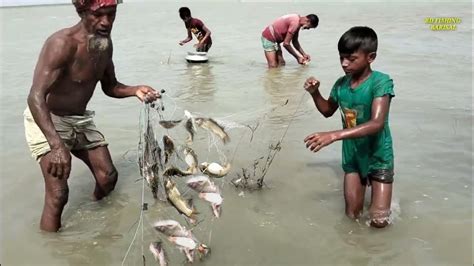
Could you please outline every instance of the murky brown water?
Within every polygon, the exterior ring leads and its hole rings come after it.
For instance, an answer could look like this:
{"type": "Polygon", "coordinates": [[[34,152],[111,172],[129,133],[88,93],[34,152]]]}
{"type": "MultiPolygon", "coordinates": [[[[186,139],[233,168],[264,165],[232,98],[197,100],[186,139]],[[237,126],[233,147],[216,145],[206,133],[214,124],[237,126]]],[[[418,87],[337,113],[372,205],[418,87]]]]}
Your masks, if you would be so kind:
{"type": "MultiPolygon", "coordinates": [[[[197,235],[212,248],[212,256],[203,265],[467,265],[472,263],[472,52],[470,4],[353,4],[297,3],[222,3],[210,2],[190,5],[195,17],[202,18],[213,31],[214,45],[210,53],[210,64],[189,66],[183,58],[190,47],[181,48],[176,44],[187,34],[177,14],[178,3],[133,3],[120,6],[114,31],[114,59],[119,80],[127,84],[145,83],[167,90],[166,106],[172,108],[174,100],[177,104],[176,115],[181,114],[184,109],[239,123],[262,121],[251,144],[249,130],[237,128],[230,131],[232,142],[221,150],[231,159],[238,143],[233,172],[223,181],[224,209],[222,219],[212,221],[206,220],[197,235]],[[327,95],[332,84],[342,72],[338,63],[337,40],[343,32],[353,25],[369,25],[379,34],[379,53],[373,68],[388,73],[395,79],[395,96],[390,115],[396,155],[396,178],[394,198],[395,225],[385,230],[376,231],[346,219],[343,214],[342,173],[340,166],[340,143],[336,143],[317,154],[306,151],[302,140],[308,133],[341,128],[339,116],[324,120],[306,95],[266,179],[269,188],[259,192],[239,194],[228,182],[241,167],[248,167],[253,159],[266,154],[267,146],[279,139],[300,101],[304,79],[312,74],[321,79],[323,94],[327,95]],[[288,65],[283,69],[268,71],[260,44],[260,33],[264,26],[278,16],[290,12],[317,13],[321,21],[318,30],[300,33],[301,44],[314,60],[308,67],[301,67],[286,55],[288,65]],[[455,16],[463,19],[456,32],[432,32],[422,20],[429,16],[455,16]],[[267,112],[288,100],[288,105],[267,112]]],[[[5,265],[120,265],[134,234],[141,203],[141,182],[135,182],[139,175],[134,159],[138,138],[140,104],[134,99],[119,100],[108,98],[98,89],[88,108],[97,112],[96,123],[107,137],[114,160],[120,174],[118,186],[112,195],[101,202],[91,202],[93,180],[86,167],[74,159],[70,182],[70,199],[63,216],[64,228],[60,234],[43,234],[38,229],[44,194],[43,182],[38,166],[29,155],[23,135],[22,114],[39,50],[46,37],[58,29],[73,24],[78,19],[71,6],[1,9],[1,142],[1,263],[5,265]]],[[[155,206],[148,190],[145,199],[151,205],[146,214],[143,243],[140,230],[125,265],[142,265],[141,248],[144,243],[147,266],[153,259],[147,250],[148,243],[157,237],[146,224],[164,216],[170,217],[172,211],[155,206]]],[[[206,138],[205,134],[198,139],[202,144],[197,149],[202,157],[212,159],[214,155],[205,148],[206,138]]],[[[184,261],[178,252],[170,250],[173,265],[184,261]]]]}

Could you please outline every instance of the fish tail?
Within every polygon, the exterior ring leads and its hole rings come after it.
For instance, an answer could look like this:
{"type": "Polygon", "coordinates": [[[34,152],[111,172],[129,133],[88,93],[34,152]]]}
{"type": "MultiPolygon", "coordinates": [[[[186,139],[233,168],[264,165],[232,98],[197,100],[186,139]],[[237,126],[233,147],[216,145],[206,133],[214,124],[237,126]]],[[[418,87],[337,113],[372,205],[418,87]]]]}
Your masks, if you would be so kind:
{"type": "Polygon", "coordinates": [[[223,170],[221,171],[221,175],[223,176],[228,174],[231,168],[231,164],[229,163],[227,163],[224,167],[223,165],[223,170]]]}
{"type": "Polygon", "coordinates": [[[230,142],[230,136],[229,138],[228,134],[225,134],[224,138],[223,139],[224,144],[228,144],[226,143],[230,142]]]}
{"type": "Polygon", "coordinates": [[[212,212],[216,218],[220,218],[222,212],[221,205],[211,204],[211,208],[212,212]]]}

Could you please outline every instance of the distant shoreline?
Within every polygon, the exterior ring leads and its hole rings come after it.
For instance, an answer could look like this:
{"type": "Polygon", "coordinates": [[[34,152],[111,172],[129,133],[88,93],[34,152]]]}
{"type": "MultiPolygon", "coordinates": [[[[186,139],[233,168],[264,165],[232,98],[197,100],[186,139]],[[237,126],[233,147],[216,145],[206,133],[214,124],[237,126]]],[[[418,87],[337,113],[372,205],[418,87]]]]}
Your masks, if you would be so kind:
{"type": "MultiPolygon", "coordinates": [[[[0,8],[25,8],[30,7],[47,6],[51,6],[68,5],[72,5],[72,2],[69,0],[67,0],[67,2],[63,0],[55,0],[59,2],[34,3],[30,2],[20,3],[12,3],[8,4],[2,3],[0,4],[0,8]]],[[[119,0],[117,1],[119,4],[123,3],[123,0],[119,0]]]]}
{"type": "Polygon", "coordinates": [[[70,3],[50,3],[52,4],[47,3],[45,4],[32,4],[18,5],[14,5],[0,6],[0,10],[2,8],[8,9],[6,8],[27,8],[31,7],[46,6],[58,6],[69,5],[73,5],[70,3]]]}

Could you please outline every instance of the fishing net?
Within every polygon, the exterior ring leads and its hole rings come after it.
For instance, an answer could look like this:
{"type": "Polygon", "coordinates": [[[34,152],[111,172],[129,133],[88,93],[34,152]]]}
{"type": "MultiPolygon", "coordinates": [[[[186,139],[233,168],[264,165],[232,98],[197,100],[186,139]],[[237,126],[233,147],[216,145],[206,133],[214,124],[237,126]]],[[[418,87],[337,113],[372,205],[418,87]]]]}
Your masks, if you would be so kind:
{"type": "MultiPolygon", "coordinates": [[[[220,117],[211,118],[204,113],[192,112],[179,108],[173,98],[163,94],[163,99],[156,103],[144,104],[140,114],[139,141],[136,153],[136,160],[132,159],[133,152],[126,152],[130,162],[138,163],[142,186],[142,208],[134,236],[125,256],[122,265],[127,261],[137,261],[137,252],[127,260],[128,256],[141,229],[141,239],[142,261],[153,258],[147,250],[149,243],[159,241],[166,252],[170,262],[189,261],[183,254],[183,250],[170,240],[162,233],[154,229],[154,225],[158,221],[174,220],[192,233],[196,241],[212,248],[212,229],[214,224],[218,219],[209,203],[199,197],[200,193],[192,189],[186,182],[191,176],[207,174],[202,167],[192,175],[182,176],[178,175],[164,176],[168,169],[176,169],[183,172],[189,171],[188,157],[185,151],[191,148],[199,165],[203,163],[217,163],[221,165],[230,165],[232,172],[226,176],[217,178],[210,174],[210,179],[218,189],[218,193],[224,198],[223,192],[225,184],[232,184],[237,187],[250,189],[263,187],[263,178],[275,156],[281,148],[281,132],[272,132],[273,136],[265,136],[265,138],[276,139],[270,143],[256,142],[255,140],[264,138],[264,133],[258,130],[265,127],[267,121],[271,122],[270,114],[274,114],[277,109],[286,107],[288,101],[270,108],[265,108],[242,112],[220,117]],[[171,203],[166,187],[170,181],[174,184],[182,199],[187,202],[191,201],[198,213],[195,222],[171,203]],[[205,126],[198,125],[203,120],[215,129],[221,130],[230,136],[231,141],[227,143],[223,137],[205,126]],[[172,149],[166,147],[168,142],[172,142],[172,149]],[[239,165],[239,170],[234,166],[239,165]]],[[[195,259],[202,259],[206,257],[198,254],[195,259]]],[[[288,127],[282,129],[286,133],[288,127]]]]}

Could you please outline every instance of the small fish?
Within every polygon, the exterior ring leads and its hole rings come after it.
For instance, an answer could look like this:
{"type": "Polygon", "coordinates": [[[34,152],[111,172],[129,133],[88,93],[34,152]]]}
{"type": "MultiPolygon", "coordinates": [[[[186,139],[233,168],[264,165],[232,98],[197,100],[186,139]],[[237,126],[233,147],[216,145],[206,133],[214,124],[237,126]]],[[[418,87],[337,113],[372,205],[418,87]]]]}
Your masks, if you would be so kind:
{"type": "Polygon", "coordinates": [[[189,135],[186,141],[190,146],[193,142],[194,135],[196,131],[195,121],[194,118],[189,111],[185,110],[184,113],[184,114],[187,118],[185,125],[185,127],[189,135]]]}
{"type": "Polygon", "coordinates": [[[223,200],[222,196],[218,193],[199,193],[199,197],[202,199],[211,203],[211,208],[213,215],[217,218],[219,218],[221,215],[222,209],[221,207],[223,200]]]}
{"type": "Polygon", "coordinates": [[[148,184],[151,189],[151,190],[153,197],[153,198],[157,199],[158,189],[158,178],[157,178],[152,174],[150,175],[146,175],[146,180],[148,184]]]}
{"type": "Polygon", "coordinates": [[[221,205],[223,201],[223,200],[222,196],[218,193],[205,193],[201,192],[200,194],[199,192],[199,197],[204,200],[216,205],[221,205]]]}
{"type": "Polygon", "coordinates": [[[198,245],[196,242],[196,241],[189,237],[176,237],[170,236],[172,237],[168,237],[169,241],[179,246],[187,249],[194,250],[197,246],[198,245]]]}
{"type": "Polygon", "coordinates": [[[183,171],[175,167],[169,167],[163,172],[163,176],[168,176],[166,177],[175,176],[186,176],[191,175],[194,173],[187,171],[183,171]]]}
{"type": "Polygon", "coordinates": [[[163,128],[168,129],[174,128],[176,126],[180,123],[181,123],[182,120],[171,120],[165,121],[167,120],[162,120],[160,121],[159,122],[159,123],[163,128]]]}
{"type": "Polygon", "coordinates": [[[215,177],[222,177],[226,175],[230,171],[231,167],[230,163],[228,163],[223,166],[222,166],[219,164],[214,162],[212,163],[203,162],[202,164],[201,162],[200,170],[204,173],[209,174],[215,177]]]}
{"type": "Polygon", "coordinates": [[[165,234],[166,236],[183,237],[189,237],[191,236],[190,231],[189,231],[178,222],[174,220],[162,220],[153,224],[154,229],[161,233],[165,234]]]}
{"type": "Polygon", "coordinates": [[[145,163],[155,163],[157,159],[158,160],[159,166],[163,169],[162,151],[155,137],[153,129],[151,125],[147,125],[146,133],[144,137],[144,151],[145,163]]]}
{"type": "Polygon", "coordinates": [[[210,118],[196,118],[195,121],[197,125],[211,132],[220,138],[223,142],[225,144],[230,141],[230,137],[228,135],[224,130],[225,129],[214,120],[210,118]]]}
{"type": "Polygon", "coordinates": [[[163,242],[160,241],[151,243],[150,244],[149,248],[155,259],[159,264],[161,266],[167,266],[168,264],[168,258],[166,253],[162,245],[162,243],[163,242]]]}
{"type": "Polygon", "coordinates": [[[217,193],[218,192],[218,188],[217,187],[207,176],[203,175],[198,175],[200,176],[194,176],[189,178],[186,182],[187,185],[193,189],[198,192],[213,192],[217,193]]]}
{"type": "Polygon", "coordinates": [[[144,170],[145,178],[146,180],[148,185],[151,189],[152,194],[155,199],[157,199],[158,198],[157,193],[158,195],[159,183],[159,176],[158,167],[156,163],[149,167],[145,167],[145,172],[144,170]]]}
{"type": "Polygon", "coordinates": [[[175,149],[174,143],[170,137],[166,135],[163,136],[163,140],[165,159],[165,164],[167,164],[169,160],[169,159],[173,153],[174,153],[175,149]]]}
{"type": "Polygon", "coordinates": [[[184,150],[185,157],[185,161],[189,167],[187,171],[194,173],[197,173],[198,169],[198,161],[197,156],[193,150],[191,148],[187,147],[184,150]]]}
{"type": "Polygon", "coordinates": [[[190,218],[195,220],[195,217],[197,213],[195,209],[191,208],[181,195],[181,194],[177,188],[175,183],[169,179],[166,179],[165,184],[165,188],[168,199],[172,204],[178,211],[179,212],[190,218]]]}

